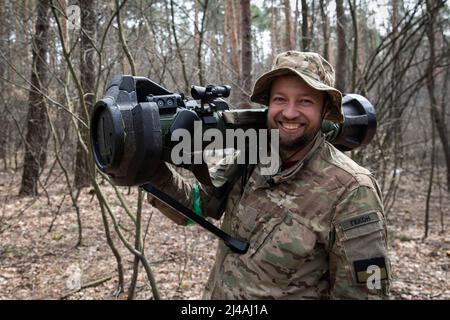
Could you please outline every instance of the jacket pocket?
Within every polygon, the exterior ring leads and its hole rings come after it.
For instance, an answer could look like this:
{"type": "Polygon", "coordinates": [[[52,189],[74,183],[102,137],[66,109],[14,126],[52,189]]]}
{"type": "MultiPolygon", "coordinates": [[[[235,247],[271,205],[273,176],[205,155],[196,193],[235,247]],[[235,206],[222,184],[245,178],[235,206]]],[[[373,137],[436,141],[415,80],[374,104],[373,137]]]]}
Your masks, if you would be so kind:
{"type": "Polygon", "coordinates": [[[273,268],[274,272],[291,273],[297,271],[307,257],[311,255],[314,250],[317,239],[315,234],[304,222],[296,218],[294,213],[287,209],[283,216],[269,220],[259,234],[255,234],[255,242],[250,256],[252,260],[262,266],[264,269],[273,268]]]}
{"type": "Polygon", "coordinates": [[[387,254],[385,230],[382,220],[381,214],[374,211],[360,214],[348,219],[340,220],[335,223],[337,240],[336,245],[341,248],[345,255],[348,270],[351,271],[351,277],[355,283],[364,283],[364,279],[370,275],[369,270],[372,265],[380,268],[381,276],[381,280],[386,279],[390,273],[389,259],[387,254]]]}

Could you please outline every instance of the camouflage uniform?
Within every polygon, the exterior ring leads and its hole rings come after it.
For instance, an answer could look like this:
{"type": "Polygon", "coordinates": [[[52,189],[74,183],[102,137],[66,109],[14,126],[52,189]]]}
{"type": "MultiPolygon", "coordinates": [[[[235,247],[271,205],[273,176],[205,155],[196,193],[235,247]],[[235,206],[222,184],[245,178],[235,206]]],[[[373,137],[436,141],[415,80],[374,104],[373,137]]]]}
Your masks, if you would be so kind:
{"type": "MultiPolygon", "coordinates": [[[[204,295],[205,299],[351,299],[386,298],[389,290],[390,267],[387,252],[387,235],[380,190],[372,175],[330,144],[318,133],[312,148],[302,161],[291,167],[272,176],[262,176],[257,166],[241,194],[241,183],[236,183],[229,196],[222,225],[223,230],[235,237],[248,240],[250,244],[248,252],[244,254],[233,253],[220,240],[214,266],[211,272],[204,295]],[[375,268],[380,277],[379,289],[371,280],[370,268],[375,268]]],[[[188,207],[192,206],[192,186],[164,165],[153,182],[163,191],[171,195],[188,207]]],[[[153,198],[152,203],[165,214],[181,224],[186,221],[171,209],[153,198]]],[[[214,179],[226,178],[231,169],[220,165],[214,174],[214,179]]],[[[211,196],[207,188],[201,188],[201,207],[206,208],[211,196]]],[[[339,118],[339,114],[335,113],[335,118],[339,118]]]]}
{"type": "MultiPolygon", "coordinates": [[[[314,147],[303,161],[294,166],[271,177],[259,175],[258,167],[250,178],[241,197],[240,183],[236,183],[230,195],[221,228],[233,236],[250,241],[250,248],[246,254],[234,254],[220,241],[215,263],[210,275],[204,295],[205,299],[311,299],[344,298],[364,299],[375,297],[386,297],[389,288],[388,277],[390,270],[386,249],[386,228],[380,191],[374,179],[370,173],[318,136],[314,147]],[[366,283],[367,267],[358,269],[357,263],[364,264],[379,266],[381,274],[381,290],[369,290],[366,283]]],[[[183,198],[185,206],[192,207],[192,188],[176,172],[163,178],[160,170],[158,187],[178,199],[183,198]]],[[[153,204],[164,213],[179,222],[183,221],[174,211],[154,199],[153,204]]],[[[202,188],[201,197],[202,207],[206,207],[209,196],[202,188]]]]}

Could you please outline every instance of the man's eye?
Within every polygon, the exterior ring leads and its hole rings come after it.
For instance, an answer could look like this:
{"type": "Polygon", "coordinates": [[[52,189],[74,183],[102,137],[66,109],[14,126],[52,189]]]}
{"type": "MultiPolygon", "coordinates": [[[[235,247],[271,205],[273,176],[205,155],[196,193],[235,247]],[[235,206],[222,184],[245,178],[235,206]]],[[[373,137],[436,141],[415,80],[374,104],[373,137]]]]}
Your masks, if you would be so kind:
{"type": "Polygon", "coordinates": [[[311,105],[313,102],[311,100],[305,99],[303,99],[299,101],[299,104],[304,105],[311,105]]]}
{"type": "Polygon", "coordinates": [[[284,101],[285,100],[281,97],[274,97],[272,101],[274,102],[278,102],[279,103],[284,101]]]}

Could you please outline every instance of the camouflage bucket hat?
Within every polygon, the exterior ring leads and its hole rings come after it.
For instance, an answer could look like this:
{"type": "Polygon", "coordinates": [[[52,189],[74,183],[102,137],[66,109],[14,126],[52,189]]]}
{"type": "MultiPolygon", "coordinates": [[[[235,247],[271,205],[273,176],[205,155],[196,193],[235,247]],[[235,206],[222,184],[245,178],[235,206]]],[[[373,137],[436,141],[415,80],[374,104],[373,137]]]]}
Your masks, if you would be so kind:
{"type": "Polygon", "coordinates": [[[320,54],[309,52],[288,51],[278,55],[275,59],[272,70],[259,77],[255,84],[252,94],[250,98],[252,102],[259,103],[265,105],[269,105],[269,97],[271,85],[275,78],[284,75],[289,75],[293,74],[298,76],[304,80],[308,85],[315,89],[322,91],[326,91],[329,97],[326,107],[328,111],[325,119],[342,124],[344,120],[342,110],[342,95],[340,91],[333,87],[335,80],[335,73],[333,68],[320,54]]]}

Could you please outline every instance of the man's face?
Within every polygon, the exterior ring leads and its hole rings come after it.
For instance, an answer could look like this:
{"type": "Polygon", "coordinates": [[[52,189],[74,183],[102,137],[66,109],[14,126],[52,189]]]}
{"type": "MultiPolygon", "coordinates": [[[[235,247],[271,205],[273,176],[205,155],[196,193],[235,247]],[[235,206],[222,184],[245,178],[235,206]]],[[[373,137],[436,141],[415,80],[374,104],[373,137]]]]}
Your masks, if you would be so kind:
{"type": "Polygon", "coordinates": [[[293,75],[277,77],[272,84],[270,95],[268,114],[268,125],[269,129],[279,129],[280,145],[281,150],[292,151],[300,149],[308,145],[313,139],[321,127],[324,101],[325,95],[324,93],[309,86],[300,77],[293,75]]]}

